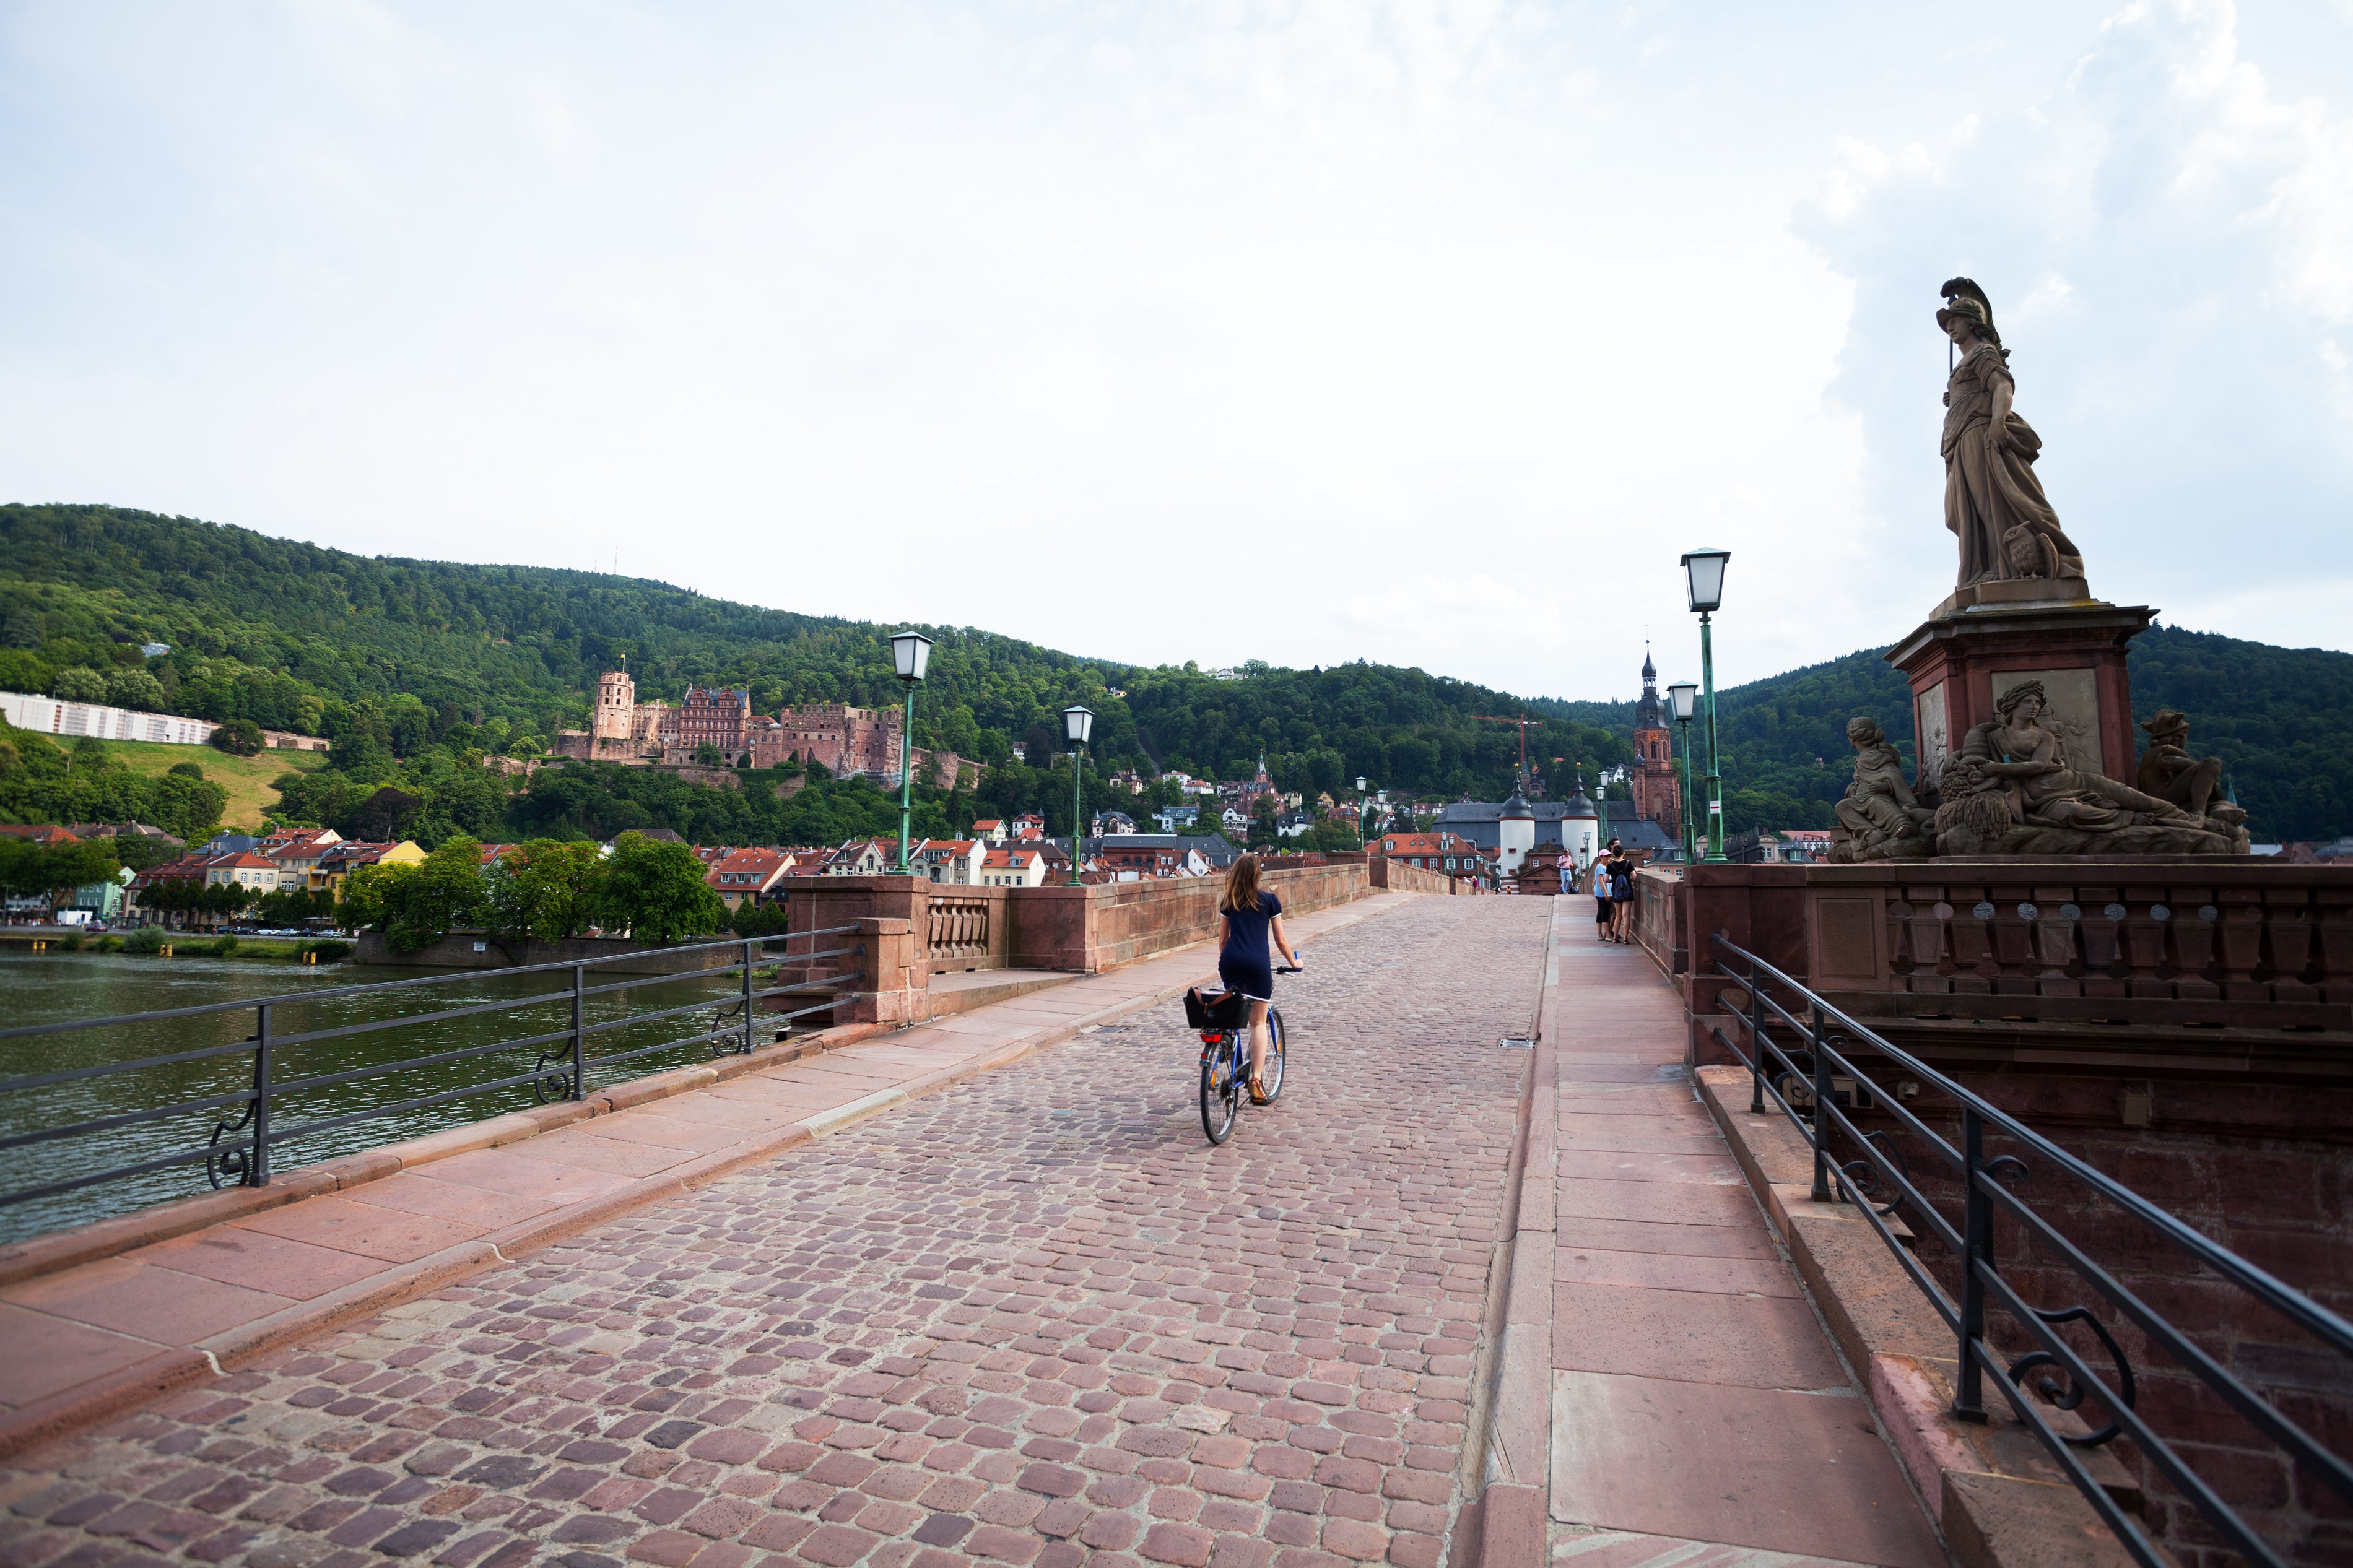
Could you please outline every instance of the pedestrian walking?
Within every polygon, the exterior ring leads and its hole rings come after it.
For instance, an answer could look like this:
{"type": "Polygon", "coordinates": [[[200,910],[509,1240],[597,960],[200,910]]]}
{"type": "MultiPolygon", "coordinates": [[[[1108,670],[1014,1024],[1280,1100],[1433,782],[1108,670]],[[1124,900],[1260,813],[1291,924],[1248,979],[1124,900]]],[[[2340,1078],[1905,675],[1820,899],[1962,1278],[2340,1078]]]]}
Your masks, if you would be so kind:
{"type": "Polygon", "coordinates": [[[1620,840],[1612,839],[1590,869],[1590,890],[1596,900],[1597,940],[1604,941],[1612,940],[1613,904],[1609,889],[1609,862],[1620,852],[1620,840]]]}

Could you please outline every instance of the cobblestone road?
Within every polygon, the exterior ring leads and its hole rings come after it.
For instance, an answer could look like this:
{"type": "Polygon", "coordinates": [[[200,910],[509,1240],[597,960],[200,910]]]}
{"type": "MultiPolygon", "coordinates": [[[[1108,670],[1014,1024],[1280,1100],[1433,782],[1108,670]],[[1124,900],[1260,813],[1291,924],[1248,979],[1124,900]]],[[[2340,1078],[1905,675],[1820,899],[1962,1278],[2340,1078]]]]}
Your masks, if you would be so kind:
{"type": "Polygon", "coordinates": [[[1526,1055],[1495,1046],[1531,1022],[1549,900],[1427,899],[1327,938],[1281,997],[1295,1047],[1292,1081],[1278,1107],[1249,1112],[1226,1148],[1205,1146],[1193,1098],[1197,1043],[1168,1006],[1076,1041],[294,1350],[0,1472],[0,1568],[121,1568],[163,1561],[263,1568],[354,1568],[396,1561],[458,1568],[891,1564],[1282,1564],[1379,1560],[1434,1568],[1454,1514],[1480,1317],[1526,1055]]]}

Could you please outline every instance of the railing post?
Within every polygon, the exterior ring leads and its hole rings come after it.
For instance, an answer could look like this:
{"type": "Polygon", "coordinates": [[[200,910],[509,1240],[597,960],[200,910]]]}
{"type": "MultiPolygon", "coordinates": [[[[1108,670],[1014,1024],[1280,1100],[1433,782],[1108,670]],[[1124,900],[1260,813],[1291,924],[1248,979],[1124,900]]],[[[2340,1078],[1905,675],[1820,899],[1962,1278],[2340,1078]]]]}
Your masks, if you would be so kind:
{"type": "Polygon", "coordinates": [[[573,965],[573,980],[570,1019],[570,1098],[576,1100],[585,1098],[585,963],[573,965]]]}
{"type": "Polygon", "coordinates": [[[269,1184],[269,1106],[272,1075],[272,1004],[263,1002],[257,1006],[256,1048],[253,1084],[255,1096],[254,1106],[252,1154],[248,1163],[245,1184],[258,1188],[269,1184]]]}
{"type": "Polygon", "coordinates": [[[1752,1099],[1749,1110],[1752,1114],[1763,1114],[1765,1110],[1764,1091],[1765,1047],[1763,1036],[1763,1006],[1757,991],[1756,959],[1750,956],[1747,967],[1747,989],[1750,1006],[1750,1027],[1749,1043],[1752,1070],[1752,1099]]]}
{"type": "Polygon", "coordinates": [[[755,987],[754,978],[754,939],[746,938],[743,945],[744,963],[742,990],[744,1015],[743,1053],[748,1056],[754,1047],[754,995],[755,987]]]}
{"type": "Polygon", "coordinates": [[[1813,1071],[1811,1132],[1812,1136],[1813,1167],[1810,1197],[1815,1202],[1831,1202],[1832,1194],[1828,1177],[1827,1131],[1830,1119],[1826,1111],[1830,1091],[1830,1072],[1823,1048],[1819,1010],[1810,1009],[1812,1020],[1808,1026],[1813,1071]]]}
{"type": "Polygon", "coordinates": [[[1953,1411],[1961,1419],[1983,1422],[1986,1418],[1982,1397],[1982,1371],[1974,1348],[1985,1332],[1985,1289],[1978,1274],[1978,1261],[1991,1256],[1991,1204],[1979,1188],[1985,1172],[1983,1121],[1975,1107],[1963,1102],[1963,1168],[1965,1208],[1958,1350],[1958,1376],[1953,1411]]]}

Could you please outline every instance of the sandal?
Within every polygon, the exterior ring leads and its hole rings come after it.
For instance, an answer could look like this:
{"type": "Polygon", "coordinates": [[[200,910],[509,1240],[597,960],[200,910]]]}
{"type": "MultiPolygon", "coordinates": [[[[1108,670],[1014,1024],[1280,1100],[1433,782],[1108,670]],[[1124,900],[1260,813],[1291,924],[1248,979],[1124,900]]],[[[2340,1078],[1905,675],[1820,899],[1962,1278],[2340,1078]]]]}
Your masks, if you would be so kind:
{"type": "Polygon", "coordinates": [[[1271,1103],[1271,1097],[1267,1095],[1261,1079],[1253,1074],[1249,1079],[1248,1086],[1250,1103],[1256,1106],[1264,1106],[1271,1103]]]}

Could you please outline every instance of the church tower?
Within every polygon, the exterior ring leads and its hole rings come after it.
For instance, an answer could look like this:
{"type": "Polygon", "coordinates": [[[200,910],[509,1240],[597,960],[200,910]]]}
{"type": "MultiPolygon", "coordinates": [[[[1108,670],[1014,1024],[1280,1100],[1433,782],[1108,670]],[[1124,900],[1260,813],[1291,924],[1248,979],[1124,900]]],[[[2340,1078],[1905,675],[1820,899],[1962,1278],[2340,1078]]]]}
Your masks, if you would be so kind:
{"type": "Polygon", "coordinates": [[[1636,708],[1633,729],[1634,760],[1631,776],[1632,801],[1637,817],[1656,821],[1671,838],[1681,841],[1681,789],[1673,761],[1670,726],[1656,685],[1656,670],[1647,645],[1641,673],[1643,688],[1636,708]]]}

